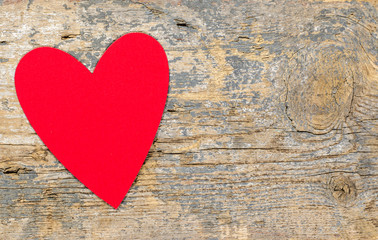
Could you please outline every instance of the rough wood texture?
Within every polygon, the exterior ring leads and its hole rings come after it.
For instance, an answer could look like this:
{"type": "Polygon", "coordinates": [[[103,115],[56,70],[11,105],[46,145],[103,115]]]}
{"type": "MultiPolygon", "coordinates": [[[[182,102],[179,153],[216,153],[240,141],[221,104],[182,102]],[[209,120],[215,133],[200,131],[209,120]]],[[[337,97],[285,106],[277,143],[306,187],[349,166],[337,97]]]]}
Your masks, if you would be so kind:
{"type": "Polygon", "coordinates": [[[0,239],[74,239],[79,238],[108,239],[377,239],[377,174],[378,147],[377,6],[375,1],[241,1],[66,1],[28,1],[2,0],[0,10],[0,239]],[[107,47],[120,36],[133,31],[148,33],[157,39],[166,50],[170,65],[170,90],[161,125],[147,159],[130,191],[118,210],[113,209],[93,194],[74,178],[45,147],[27,121],[17,100],[14,87],[14,72],[20,57],[38,46],[51,46],[69,52],[92,70],[107,47]]]}

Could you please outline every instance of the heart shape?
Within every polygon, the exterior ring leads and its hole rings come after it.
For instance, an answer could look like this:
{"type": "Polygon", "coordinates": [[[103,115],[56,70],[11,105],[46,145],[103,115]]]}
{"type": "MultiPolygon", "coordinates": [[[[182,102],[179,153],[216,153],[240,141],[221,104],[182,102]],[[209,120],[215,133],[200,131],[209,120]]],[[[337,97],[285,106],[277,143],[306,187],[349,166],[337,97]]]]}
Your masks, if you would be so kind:
{"type": "Polygon", "coordinates": [[[123,200],[136,177],[149,151],[160,123],[164,109],[168,91],[169,79],[169,69],[166,55],[161,45],[153,37],[140,33],[131,33],[121,37],[110,46],[99,61],[93,73],[72,56],[60,50],[47,47],[38,48],[29,52],[20,61],[15,72],[15,82],[18,99],[27,118],[34,129],[44,143],[62,164],[79,180],[95,194],[116,209],[123,200]]]}

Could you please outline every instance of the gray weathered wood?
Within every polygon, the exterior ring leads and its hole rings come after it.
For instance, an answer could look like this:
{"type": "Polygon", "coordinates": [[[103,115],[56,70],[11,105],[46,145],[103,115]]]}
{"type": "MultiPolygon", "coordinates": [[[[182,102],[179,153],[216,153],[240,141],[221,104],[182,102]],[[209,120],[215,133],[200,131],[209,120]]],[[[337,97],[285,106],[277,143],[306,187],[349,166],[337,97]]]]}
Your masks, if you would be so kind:
{"type": "Polygon", "coordinates": [[[242,1],[80,1],[0,0],[0,239],[73,239],[80,238],[107,239],[377,239],[377,191],[378,125],[377,28],[377,6],[375,1],[242,1]],[[46,148],[30,126],[18,102],[14,87],[14,72],[20,58],[29,51],[40,46],[56,47],[73,55],[91,70],[108,46],[118,37],[133,31],[144,32],[156,38],[165,48],[170,63],[170,89],[164,115],[154,143],[137,179],[118,210],[113,209],[93,194],[68,172],[46,148]]]}

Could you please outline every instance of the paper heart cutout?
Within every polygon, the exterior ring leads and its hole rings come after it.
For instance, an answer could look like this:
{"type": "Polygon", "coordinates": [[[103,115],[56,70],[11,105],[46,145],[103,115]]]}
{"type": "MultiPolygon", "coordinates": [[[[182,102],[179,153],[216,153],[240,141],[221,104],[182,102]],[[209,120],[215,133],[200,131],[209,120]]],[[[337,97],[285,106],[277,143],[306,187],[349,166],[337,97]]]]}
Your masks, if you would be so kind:
{"type": "Polygon", "coordinates": [[[117,208],[123,200],[136,177],[151,147],[163,113],[168,91],[169,79],[169,69],[166,55],[161,45],[153,37],[140,33],[130,33],[120,38],[110,46],[99,61],[93,73],[72,56],[60,50],[47,47],[38,48],[29,52],[20,61],[15,72],[15,81],[17,96],[24,112],[30,123],[41,139],[61,163],[79,180],[94,193],[113,207],[117,208]]]}

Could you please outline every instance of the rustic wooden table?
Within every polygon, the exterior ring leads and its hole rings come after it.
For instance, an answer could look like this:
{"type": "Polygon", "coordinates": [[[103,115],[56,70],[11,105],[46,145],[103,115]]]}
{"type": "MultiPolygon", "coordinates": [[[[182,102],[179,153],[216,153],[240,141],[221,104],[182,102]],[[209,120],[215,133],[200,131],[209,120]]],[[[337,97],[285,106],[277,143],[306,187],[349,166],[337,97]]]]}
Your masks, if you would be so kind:
{"type": "Polygon", "coordinates": [[[378,239],[377,224],[377,173],[378,152],[377,1],[270,1],[266,0],[198,1],[80,1],[0,0],[0,239],[319,239],[378,239]],[[170,66],[170,88],[164,115],[154,143],[137,179],[119,208],[115,210],[93,194],[68,172],[43,144],[28,122],[17,100],[14,85],[15,69],[20,58],[29,51],[40,46],[50,46],[69,52],[92,71],[101,55],[114,40],[129,32],[144,32],[156,38],[166,50],[170,66]]]}

